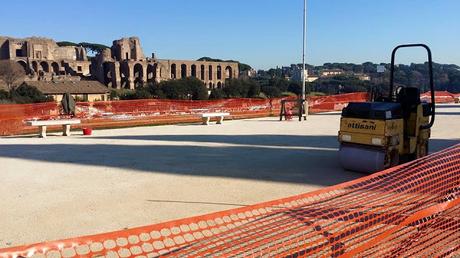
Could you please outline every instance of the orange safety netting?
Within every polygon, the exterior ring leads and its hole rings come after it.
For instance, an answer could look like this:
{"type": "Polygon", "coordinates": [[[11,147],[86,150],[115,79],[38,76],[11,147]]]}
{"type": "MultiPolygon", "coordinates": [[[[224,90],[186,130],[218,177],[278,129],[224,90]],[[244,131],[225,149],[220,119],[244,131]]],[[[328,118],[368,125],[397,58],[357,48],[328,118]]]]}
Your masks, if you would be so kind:
{"type": "Polygon", "coordinates": [[[429,257],[448,257],[460,254],[460,144],[445,150],[406,164],[359,179],[310,193],[231,210],[122,231],[0,250],[0,256],[10,257],[40,255],[55,257],[93,256],[123,257],[144,255],[150,257],[162,256],[181,257],[201,257],[205,256],[222,257],[238,256],[331,257],[343,256],[378,257],[410,256],[429,257]]]}
{"type": "MultiPolygon", "coordinates": [[[[459,94],[453,94],[449,92],[445,91],[435,91],[435,102],[438,103],[455,103],[456,101],[460,96],[459,94]]],[[[431,92],[426,92],[421,95],[421,99],[422,101],[431,102],[431,92]]]]}
{"type": "MultiPolygon", "coordinates": [[[[248,99],[230,99],[226,100],[206,101],[155,100],[138,100],[97,102],[89,103],[77,103],[76,109],[77,117],[82,120],[82,127],[108,127],[131,126],[154,124],[168,124],[184,122],[195,122],[200,121],[199,114],[207,112],[230,112],[233,118],[245,118],[265,116],[271,115],[273,111],[280,108],[280,100],[248,99]]],[[[24,122],[28,120],[37,120],[56,119],[63,118],[60,105],[56,103],[42,103],[38,104],[14,105],[0,105],[0,135],[8,135],[25,133],[35,131],[36,128],[26,126],[24,122]]]]}
{"type": "Polygon", "coordinates": [[[339,111],[345,107],[351,102],[361,102],[369,100],[369,94],[365,92],[359,92],[357,93],[352,93],[336,95],[324,96],[314,96],[308,98],[309,102],[309,112],[318,112],[339,111]]]}
{"type": "MultiPolygon", "coordinates": [[[[199,122],[199,114],[205,112],[229,112],[233,118],[246,118],[259,117],[279,114],[282,99],[231,99],[208,101],[153,100],[112,101],[88,103],[77,103],[77,117],[83,120],[82,127],[114,127],[159,124],[171,124],[185,122],[199,122]]],[[[26,126],[24,122],[28,120],[57,119],[61,118],[61,106],[56,103],[40,103],[42,104],[9,105],[11,104],[0,105],[0,135],[9,135],[34,132],[35,128],[26,126]]],[[[350,102],[361,102],[369,100],[368,94],[363,92],[336,95],[309,97],[309,113],[340,111],[350,102]]],[[[459,99],[459,95],[452,94],[448,92],[436,92],[436,103],[452,103],[459,99]]],[[[422,100],[431,101],[429,92],[421,95],[422,100]]]]}
{"type": "MultiPolygon", "coordinates": [[[[156,100],[152,99],[98,102],[88,103],[77,103],[76,111],[77,115],[82,121],[81,127],[114,127],[159,124],[169,124],[201,121],[199,114],[207,112],[223,112],[230,113],[233,119],[279,115],[282,99],[277,99],[230,99],[207,101],[156,100]]],[[[26,126],[24,122],[28,120],[57,119],[62,118],[60,105],[56,103],[44,103],[40,104],[12,105],[0,105],[0,135],[8,135],[35,132],[36,128],[26,126]]],[[[313,112],[338,110],[351,101],[366,101],[367,93],[352,93],[334,96],[313,97],[310,106],[313,112]]]]}

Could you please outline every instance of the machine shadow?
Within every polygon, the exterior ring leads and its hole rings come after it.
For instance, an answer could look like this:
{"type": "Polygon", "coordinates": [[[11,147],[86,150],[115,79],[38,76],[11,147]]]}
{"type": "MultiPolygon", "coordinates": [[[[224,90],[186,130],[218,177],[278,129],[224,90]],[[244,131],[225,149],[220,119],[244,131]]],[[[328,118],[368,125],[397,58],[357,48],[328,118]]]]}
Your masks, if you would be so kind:
{"type": "Polygon", "coordinates": [[[436,112],[436,115],[452,115],[459,116],[460,114],[460,112],[436,112]]]}
{"type": "Polygon", "coordinates": [[[460,144],[460,139],[430,139],[429,146],[429,153],[437,152],[447,148],[451,147],[455,145],[460,144]]]}
{"type": "MultiPolygon", "coordinates": [[[[268,181],[283,182],[329,186],[355,179],[363,176],[363,174],[345,171],[339,165],[336,149],[326,149],[324,146],[337,147],[336,137],[331,136],[313,137],[294,137],[296,141],[302,142],[303,147],[280,146],[282,142],[289,142],[281,136],[265,136],[272,141],[264,144],[271,145],[278,143],[279,147],[270,146],[265,147],[259,143],[255,146],[196,146],[184,145],[179,142],[166,145],[153,143],[146,145],[87,144],[0,145],[0,157],[13,158],[58,163],[64,163],[127,169],[136,172],[172,174],[213,177],[221,177],[268,181]]],[[[169,139],[189,141],[193,139],[205,141],[204,136],[169,136],[153,137],[147,139],[169,139]]],[[[235,137],[226,137],[214,136],[214,140],[222,142],[246,143],[251,140],[239,140],[235,137]]],[[[129,139],[134,136],[124,137],[129,139]]]]}
{"type": "Polygon", "coordinates": [[[458,104],[444,104],[440,105],[436,105],[437,110],[438,109],[451,108],[456,108],[456,109],[460,108],[460,105],[458,104]]]}
{"type": "MultiPolygon", "coordinates": [[[[338,143],[335,136],[298,136],[278,135],[234,136],[212,135],[165,135],[161,136],[134,136],[102,137],[98,138],[152,141],[143,145],[101,144],[7,144],[0,145],[0,157],[41,161],[44,162],[61,163],[128,169],[134,172],[174,174],[213,177],[221,177],[280,182],[320,185],[328,186],[352,180],[367,175],[343,170],[339,164],[337,154],[338,143]],[[180,142],[209,142],[234,144],[237,146],[203,146],[185,145],[180,142]],[[154,141],[172,141],[167,144],[154,141]]],[[[430,152],[435,152],[459,143],[459,140],[449,140],[431,139],[430,144],[430,152]]],[[[91,138],[86,138],[82,143],[91,138]]]]}
{"type": "Polygon", "coordinates": [[[94,137],[98,139],[117,140],[128,140],[151,141],[186,142],[213,143],[232,144],[262,146],[295,147],[326,148],[339,148],[337,137],[333,136],[305,136],[283,135],[126,135],[124,136],[112,136],[94,137]]]}

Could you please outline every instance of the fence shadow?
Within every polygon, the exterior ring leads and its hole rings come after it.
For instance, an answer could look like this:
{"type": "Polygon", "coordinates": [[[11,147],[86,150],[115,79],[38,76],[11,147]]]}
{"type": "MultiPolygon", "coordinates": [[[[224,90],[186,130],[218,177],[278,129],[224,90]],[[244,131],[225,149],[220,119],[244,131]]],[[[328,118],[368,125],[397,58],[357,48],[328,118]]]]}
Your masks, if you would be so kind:
{"type": "Polygon", "coordinates": [[[330,136],[305,137],[275,136],[263,136],[253,139],[249,137],[212,135],[207,137],[198,135],[188,136],[171,135],[161,136],[138,137],[134,136],[116,137],[120,139],[156,140],[172,142],[160,144],[156,142],[147,143],[143,142],[144,145],[104,144],[6,144],[0,145],[0,157],[40,161],[56,163],[64,163],[117,168],[124,168],[134,172],[176,174],[197,176],[239,178],[245,179],[310,184],[329,186],[354,179],[364,175],[347,171],[340,168],[337,157],[337,146],[336,137],[330,136]],[[235,144],[228,146],[196,146],[184,145],[180,141],[210,142],[235,144]]]}
{"type": "Polygon", "coordinates": [[[151,141],[187,142],[210,143],[235,144],[261,146],[296,147],[327,148],[338,148],[337,136],[310,136],[288,135],[184,135],[180,135],[134,135],[112,136],[108,136],[94,137],[98,139],[117,140],[128,140],[151,141]]]}
{"type": "MultiPolygon", "coordinates": [[[[337,152],[338,143],[335,136],[294,136],[272,135],[246,136],[198,135],[165,135],[161,136],[131,136],[105,137],[110,139],[153,141],[137,145],[111,144],[6,144],[0,145],[0,157],[4,157],[58,163],[64,163],[119,168],[124,168],[134,172],[178,174],[183,175],[238,178],[257,180],[311,184],[329,186],[361,177],[363,174],[343,170],[338,163],[337,152]],[[233,144],[229,146],[224,145],[202,146],[184,145],[183,142],[207,142],[233,144]],[[154,141],[169,141],[169,143],[159,143],[154,141]]],[[[434,152],[458,144],[459,140],[446,140],[432,139],[429,151],[434,152]]]]}

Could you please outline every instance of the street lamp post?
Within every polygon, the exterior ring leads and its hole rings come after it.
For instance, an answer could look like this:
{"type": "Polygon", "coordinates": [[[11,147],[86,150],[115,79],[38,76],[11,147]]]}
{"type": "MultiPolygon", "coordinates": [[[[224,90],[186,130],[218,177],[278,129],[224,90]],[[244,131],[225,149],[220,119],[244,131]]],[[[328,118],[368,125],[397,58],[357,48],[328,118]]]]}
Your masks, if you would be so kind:
{"type": "Polygon", "coordinates": [[[305,101],[306,99],[306,77],[305,73],[306,65],[305,59],[306,43],[306,36],[307,20],[307,16],[306,18],[307,12],[307,0],[304,0],[303,22],[303,44],[302,63],[303,67],[302,74],[302,97],[305,101]]]}
{"type": "Polygon", "coordinates": [[[303,41],[302,62],[302,98],[300,101],[301,106],[300,110],[302,111],[299,117],[301,121],[303,116],[304,117],[306,121],[306,118],[308,115],[308,104],[306,96],[306,77],[309,75],[305,73],[306,67],[305,54],[306,56],[306,42],[307,32],[306,34],[307,26],[307,0],[304,0],[303,21],[303,41]]]}

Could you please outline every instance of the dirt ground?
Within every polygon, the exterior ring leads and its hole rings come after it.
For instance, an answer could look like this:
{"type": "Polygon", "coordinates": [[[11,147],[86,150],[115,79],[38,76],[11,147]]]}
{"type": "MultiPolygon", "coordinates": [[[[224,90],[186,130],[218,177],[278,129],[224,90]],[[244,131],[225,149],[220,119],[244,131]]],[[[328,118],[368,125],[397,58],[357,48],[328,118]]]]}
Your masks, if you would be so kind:
{"type": "MultiPolygon", "coordinates": [[[[364,175],[343,170],[339,167],[337,156],[337,134],[340,116],[337,112],[310,116],[307,122],[290,121],[281,123],[275,118],[229,121],[221,125],[184,125],[145,127],[94,131],[92,137],[82,136],[80,131],[70,137],[52,136],[44,140],[33,136],[0,138],[0,172],[1,178],[0,197],[0,248],[99,233],[152,224],[164,221],[228,209],[303,193],[354,179],[364,175]]],[[[444,105],[439,107],[430,147],[431,153],[460,142],[460,105],[444,105]]]]}

